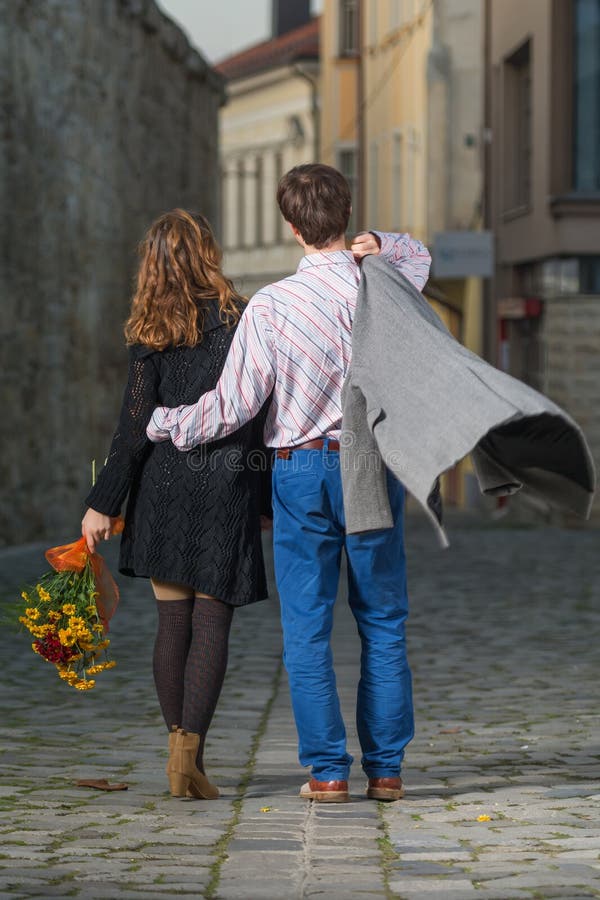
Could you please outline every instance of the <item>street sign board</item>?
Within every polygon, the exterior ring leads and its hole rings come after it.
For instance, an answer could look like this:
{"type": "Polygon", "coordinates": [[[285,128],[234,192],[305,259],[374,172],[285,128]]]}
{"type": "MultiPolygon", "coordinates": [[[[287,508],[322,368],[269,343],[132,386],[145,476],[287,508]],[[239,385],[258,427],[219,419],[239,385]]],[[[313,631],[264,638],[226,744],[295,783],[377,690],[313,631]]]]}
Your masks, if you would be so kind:
{"type": "Polygon", "coordinates": [[[491,231],[449,231],[435,234],[433,250],[433,275],[437,278],[455,278],[476,277],[489,278],[493,276],[494,260],[493,235],[491,231]]]}

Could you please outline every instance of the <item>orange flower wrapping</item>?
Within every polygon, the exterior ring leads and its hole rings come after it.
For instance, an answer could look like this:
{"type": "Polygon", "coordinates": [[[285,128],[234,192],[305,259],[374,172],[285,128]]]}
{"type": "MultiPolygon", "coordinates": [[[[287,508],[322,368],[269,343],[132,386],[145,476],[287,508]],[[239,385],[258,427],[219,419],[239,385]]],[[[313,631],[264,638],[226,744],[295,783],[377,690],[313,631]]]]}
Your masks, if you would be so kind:
{"type": "MultiPolygon", "coordinates": [[[[119,589],[107,567],[104,558],[98,553],[90,554],[84,536],[76,541],[65,545],[48,549],[45,554],[47,560],[56,571],[68,571],[81,572],[89,561],[94,572],[97,594],[95,600],[98,614],[106,632],[108,631],[110,621],[117,607],[119,600],[119,589]]],[[[112,528],[112,535],[120,534],[124,527],[124,519],[118,516],[112,528]]]]}

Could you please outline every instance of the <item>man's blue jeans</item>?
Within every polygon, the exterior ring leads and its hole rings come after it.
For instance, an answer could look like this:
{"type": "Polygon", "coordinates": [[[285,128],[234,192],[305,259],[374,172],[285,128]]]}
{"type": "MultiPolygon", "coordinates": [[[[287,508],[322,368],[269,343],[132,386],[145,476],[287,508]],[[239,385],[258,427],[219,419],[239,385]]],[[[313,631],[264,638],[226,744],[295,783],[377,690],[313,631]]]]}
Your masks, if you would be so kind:
{"type": "Polygon", "coordinates": [[[405,629],[408,607],[403,530],[404,488],[389,474],[389,493],[395,524],[394,528],[357,535],[345,535],[339,453],[322,449],[293,451],[289,459],[276,459],[273,475],[274,536],[275,573],[280,600],[284,642],[284,655],[299,740],[300,764],[312,767],[312,777],[322,781],[347,779],[352,759],[346,749],[346,736],[337,691],[330,644],[334,605],[339,581],[342,549],[345,548],[348,566],[348,597],[362,643],[361,672],[357,696],[357,725],[362,754],[362,766],[368,777],[398,776],[405,749],[414,732],[411,676],[406,656],[405,629]]]}

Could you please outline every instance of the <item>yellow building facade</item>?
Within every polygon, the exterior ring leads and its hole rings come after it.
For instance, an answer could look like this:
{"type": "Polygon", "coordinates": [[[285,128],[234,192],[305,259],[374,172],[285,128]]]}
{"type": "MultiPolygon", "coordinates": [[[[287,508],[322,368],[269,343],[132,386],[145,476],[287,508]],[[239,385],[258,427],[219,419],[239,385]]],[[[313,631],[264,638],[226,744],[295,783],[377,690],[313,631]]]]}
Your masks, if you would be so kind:
{"type": "MultiPolygon", "coordinates": [[[[483,52],[483,3],[479,0],[325,0],[321,26],[321,160],[340,169],[350,181],[354,199],[352,230],[377,228],[388,231],[408,231],[434,250],[436,236],[455,231],[472,233],[480,228],[482,188],[483,52]]],[[[451,332],[470,349],[482,353],[482,279],[470,277],[451,278],[436,277],[436,254],[426,295],[451,332]]],[[[469,502],[471,478],[469,464],[463,463],[445,477],[444,492],[447,502],[459,505],[469,502]]]]}

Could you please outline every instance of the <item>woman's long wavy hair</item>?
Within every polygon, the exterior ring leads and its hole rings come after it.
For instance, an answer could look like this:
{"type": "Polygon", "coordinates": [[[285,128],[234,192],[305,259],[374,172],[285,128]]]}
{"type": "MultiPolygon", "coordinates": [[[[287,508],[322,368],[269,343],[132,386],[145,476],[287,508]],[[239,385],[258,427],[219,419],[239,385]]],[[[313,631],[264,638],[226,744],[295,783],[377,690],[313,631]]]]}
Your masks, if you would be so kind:
{"type": "Polygon", "coordinates": [[[239,321],[245,299],[236,292],[231,282],[221,271],[222,252],[214,237],[210,224],[204,216],[178,208],[164,214],[152,224],[139,248],[141,259],[130,315],[124,327],[127,344],[141,343],[156,350],[179,346],[196,346],[202,339],[206,303],[201,302],[217,297],[221,320],[230,327],[239,321]]]}

